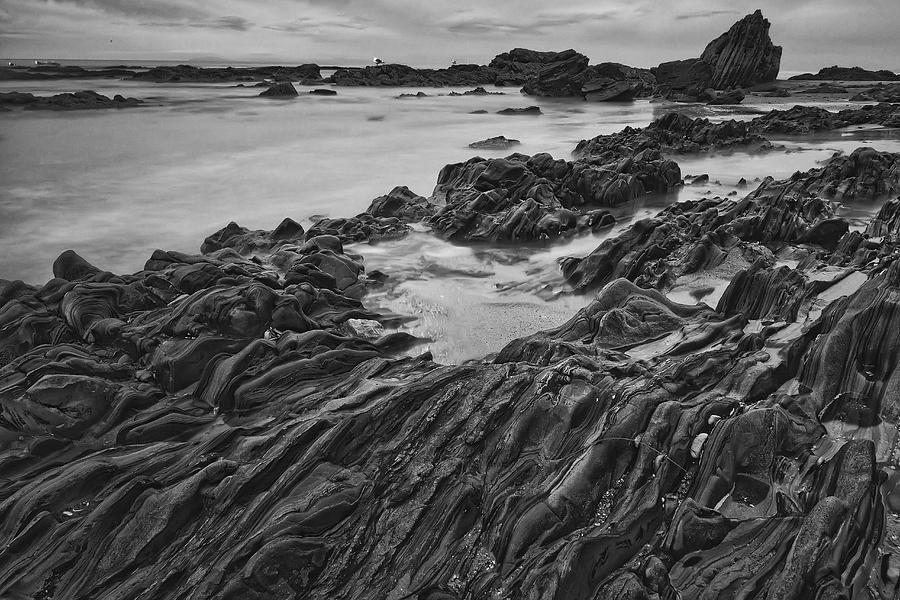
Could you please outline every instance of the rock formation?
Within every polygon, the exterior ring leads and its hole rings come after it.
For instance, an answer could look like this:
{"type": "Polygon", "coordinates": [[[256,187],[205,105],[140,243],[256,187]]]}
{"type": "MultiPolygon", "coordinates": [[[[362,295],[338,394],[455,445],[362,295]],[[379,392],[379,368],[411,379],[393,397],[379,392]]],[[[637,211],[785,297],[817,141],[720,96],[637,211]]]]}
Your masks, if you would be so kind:
{"type": "MultiPolygon", "coordinates": [[[[396,356],[412,340],[398,333],[367,339],[363,324],[381,319],[357,299],[372,282],[337,238],[306,233],[303,240],[290,237],[252,260],[227,247],[202,256],[156,251],[139,274],[113,275],[68,252],[53,265],[55,278],[40,288],[15,281],[0,281],[0,526],[0,595],[16,598],[486,598],[493,597],[562,599],[863,597],[871,591],[889,599],[900,587],[897,558],[882,541],[899,532],[886,512],[898,510],[894,446],[877,438],[896,422],[900,388],[900,246],[873,238],[883,259],[857,268],[826,265],[840,251],[812,245],[804,266],[779,266],[760,248],[752,264],[739,268],[717,306],[679,304],[640,284],[629,268],[600,288],[595,299],[564,325],[514,340],[492,357],[462,365],[436,365],[428,355],[396,356]]],[[[658,261],[670,236],[680,231],[693,269],[715,268],[715,252],[751,242],[796,244],[832,215],[820,192],[861,164],[832,175],[828,166],[784,182],[767,181],[749,197],[731,204],[682,203],[661,214],[645,258],[658,261]]],[[[387,213],[419,202],[418,197],[400,188],[377,202],[387,213]]],[[[650,228],[638,223],[615,240],[626,246],[650,228]]],[[[632,252],[625,261],[640,273],[658,272],[632,252]]],[[[878,216],[881,223],[894,223],[894,208],[878,216]]],[[[881,154],[861,162],[899,161],[881,154]]],[[[221,241],[248,239],[237,230],[221,241]]]]}
{"type": "Polygon", "coordinates": [[[776,80],[779,71],[782,48],[772,43],[769,34],[770,23],[763,16],[759,9],[736,23],[725,33],[708,44],[699,58],[711,67],[711,75],[710,86],[716,89],[726,89],[732,87],[744,87],[776,80]]]}
{"type": "Polygon", "coordinates": [[[281,83],[276,83],[270,86],[265,90],[261,92],[257,96],[264,97],[278,98],[289,97],[294,97],[298,96],[298,92],[291,82],[279,82],[281,83]]]}
{"type": "Polygon", "coordinates": [[[417,69],[406,65],[394,64],[385,64],[361,68],[346,68],[337,70],[328,80],[336,85],[345,86],[371,86],[432,87],[494,84],[498,75],[495,70],[486,66],[464,64],[452,66],[446,69],[417,69]]]}
{"type": "Polygon", "coordinates": [[[264,79],[280,82],[288,82],[297,81],[311,83],[317,83],[322,81],[319,65],[305,64],[294,67],[277,66],[265,67],[251,67],[237,68],[233,67],[217,68],[202,68],[189,65],[167,66],[160,66],[137,72],[133,75],[133,79],[151,81],[163,83],[192,82],[213,83],[217,82],[258,81],[264,79]]]}
{"type": "Polygon", "coordinates": [[[762,15],[761,11],[757,10],[734,24],[729,30],[708,44],[699,58],[666,62],[651,70],[660,85],[678,95],[695,96],[707,88],[722,90],[737,87],[746,87],[775,80],[780,69],[781,47],[773,44],[768,33],[770,24],[762,15]]]}
{"type": "Polygon", "coordinates": [[[847,81],[900,81],[900,75],[888,70],[876,70],[878,71],[867,70],[860,67],[840,67],[836,65],[829,67],[822,68],[817,74],[806,73],[790,77],[789,80],[824,80],[847,81]]]}
{"type": "Polygon", "coordinates": [[[456,242],[521,241],[609,224],[613,217],[598,206],[678,185],[682,175],[671,154],[754,146],[761,132],[793,130],[894,119],[892,106],[880,105],[845,111],[778,110],[748,122],[717,123],[671,114],[650,125],[582,142],[573,161],[544,154],[472,159],[444,167],[430,199],[398,186],[355,217],[321,219],[307,229],[287,218],[271,232],[229,225],[205,239],[200,255],[156,250],[137,274],[113,275],[68,250],[53,263],[53,279],[40,286],[0,279],[0,597],[44,599],[455,599],[528,598],[547,600],[894,598],[900,593],[898,423],[900,394],[900,155],[863,148],[782,180],[768,178],[744,198],[706,198],[677,203],[608,237],[594,252],[561,264],[574,289],[597,294],[565,324],[515,339],[485,359],[445,366],[411,348],[417,340],[404,333],[384,333],[398,318],[370,310],[360,299],[383,281],[343,244],[404,234],[418,220],[456,242]],[[720,281],[722,292],[708,303],[681,304],[662,294],[690,278],[720,281]],[[850,228],[837,206],[887,201],[864,228],[850,228]]]}
{"type": "Polygon", "coordinates": [[[144,101],[134,98],[126,98],[117,94],[112,98],[102,95],[90,90],[58,94],[49,97],[35,96],[31,93],[13,92],[0,93],[0,107],[9,106],[20,106],[30,110],[88,110],[95,109],[128,108],[141,105],[144,101]]]}

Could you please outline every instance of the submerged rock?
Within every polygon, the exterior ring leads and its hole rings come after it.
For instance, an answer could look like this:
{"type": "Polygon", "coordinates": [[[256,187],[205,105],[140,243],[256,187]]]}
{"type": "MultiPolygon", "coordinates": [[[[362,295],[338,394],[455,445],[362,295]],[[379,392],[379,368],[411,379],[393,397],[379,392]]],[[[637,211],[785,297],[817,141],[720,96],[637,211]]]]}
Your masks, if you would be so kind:
{"type": "Polygon", "coordinates": [[[497,114],[506,115],[538,115],[542,114],[540,107],[536,106],[527,106],[529,107],[515,108],[506,108],[496,112],[497,114]]]}
{"type": "Polygon", "coordinates": [[[281,82],[280,83],[276,83],[270,86],[259,94],[260,97],[294,97],[299,95],[291,82],[281,82]]]}
{"type": "Polygon", "coordinates": [[[13,92],[0,93],[0,106],[21,106],[29,110],[83,110],[121,108],[128,108],[142,105],[144,101],[134,98],[126,98],[118,94],[111,98],[89,90],[79,92],[58,94],[48,97],[35,96],[29,93],[13,92]]]}
{"type": "Polygon", "coordinates": [[[503,150],[520,144],[520,141],[515,139],[509,139],[501,135],[474,142],[469,144],[469,148],[478,149],[503,150]]]}

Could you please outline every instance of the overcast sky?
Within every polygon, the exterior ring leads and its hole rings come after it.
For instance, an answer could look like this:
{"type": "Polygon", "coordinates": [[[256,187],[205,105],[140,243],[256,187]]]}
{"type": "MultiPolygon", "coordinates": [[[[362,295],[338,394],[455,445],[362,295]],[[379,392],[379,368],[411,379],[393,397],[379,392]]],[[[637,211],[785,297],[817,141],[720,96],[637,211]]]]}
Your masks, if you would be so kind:
{"type": "Polygon", "coordinates": [[[697,56],[708,41],[723,32],[737,19],[759,7],[773,24],[770,33],[775,43],[783,46],[782,70],[813,70],[833,64],[900,70],[900,45],[897,30],[900,19],[900,0],[761,0],[751,3],[728,0],[568,0],[562,3],[534,0],[451,1],[405,0],[0,0],[0,56],[15,58],[61,58],[186,60],[208,58],[286,63],[361,64],[376,55],[388,61],[421,66],[446,66],[450,61],[487,63],[495,54],[517,46],[554,51],[572,47],[588,55],[593,62],[614,61],[647,68],[664,60],[697,56]]]}

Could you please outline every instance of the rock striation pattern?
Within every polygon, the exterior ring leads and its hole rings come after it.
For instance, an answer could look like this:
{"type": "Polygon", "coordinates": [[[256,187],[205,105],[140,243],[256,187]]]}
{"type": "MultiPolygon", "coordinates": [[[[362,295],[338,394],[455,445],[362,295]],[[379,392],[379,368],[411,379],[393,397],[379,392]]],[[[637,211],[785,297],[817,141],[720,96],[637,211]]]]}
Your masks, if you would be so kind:
{"type": "Polygon", "coordinates": [[[772,252],[787,244],[811,243],[834,251],[848,234],[849,224],[836,215],[835,200],[847,202],[885,199],[900,192],[900,155],[860,147],[850,155],[833,157],[824,167],[797,174],[786,180],[776,181],[768,178],[753,192],[742,199],[706,199],[673,204],[652,218],[640,220],[619,236],[607,240],[586,257],[565,259],[562,265],[563,272],[578,290],[595,289],[617,278],[625,278],[645,288],[668,289],[682,276],[723,266],[730,268],[730,277],[741,264],[746,269],[760,260],[770,265],[775,263],[772,252]]]}
{"type": "MultiPolygon", "coordinates": [[[[393,319],[367,309],[360,299],[378,279],[343,243],[425,219],[481,231],[502,231],[492,205],[583,201],[578,182],[638,178],[660,151],[598,143],[581,159],[559,162],[546,155],[477,159],[446,167],[430,200],[399,186],[352,219],[324,219],[307,230],[288,218],[270,233],[230,225],[206,239],[200,255],[156,250],[138,274],[118,275],[103,271],[70,250],[59,257],[45,286],[0,281],[0,597],[54,599],[447,599],[630,600],[657,598],[894,598],[900,591],[900,479],[897,425],[900,415],[900,197],[900,155],[862,149],[781,181],[768,179],[743,199],[685,201],[635,224],[563,268],[578,288],[597,290],[593,300],[563,325],[516,339],[486,359],[459,365],[437,365],[428,354],[401,356],[415,339],[368,325],[393,319]],[[717,305],[678,303],[663,295],[683,275],[730,273],[717,305]],[[849,231],[834,202],[871,202],[891,198],[862,231],[849,231]],[[620,152],[616,169],[593,157],[620,152]]],[[[653,134],[629,130],[620,135],[673,145],[676,131],[701,148],[736,136],[727,127],[671,117],[653,134]]]]}
{"type": "Polygon", "coordinates": [[[699,58],[665,62],[651,70],[659,83],[669,94],[678,99],[695,99],[708,88],[716,90],[744,87],[774,81],[780,69],[781,47],[773,44],[769,36],[770,22],[757,10],[734,24],[728,31],[709,43],[699,58]]]}
{"type": "Polygon", "coordinates": [[[726,89],[732,87],[744,87],[774,81],[777,77],[779,71],[782,48],[773,44],[769,36],[770,22],[763,17],[761,10],[757,10],[734,24],[728,31],[709,43],[699,58],[711,67],[710,86],[716,89],[726,89]]]}

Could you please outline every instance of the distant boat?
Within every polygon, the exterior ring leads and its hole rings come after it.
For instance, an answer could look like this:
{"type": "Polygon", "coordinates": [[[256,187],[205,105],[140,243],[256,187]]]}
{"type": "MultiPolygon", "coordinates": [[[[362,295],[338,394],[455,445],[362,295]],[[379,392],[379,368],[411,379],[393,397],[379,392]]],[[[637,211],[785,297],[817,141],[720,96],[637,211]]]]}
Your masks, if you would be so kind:
{"type": "Polygon", "coordinates": [[[375,65],[380,65],[384,64],[384,61],[381,59],[377,57],[373,57],[373,61],[375,65]]]}
{"type": "Polygon", "coordinates": [[[35,65],[40,66],[61,66],[59,62],[51,61],[45,61],[35,60],[35,65]]]}

